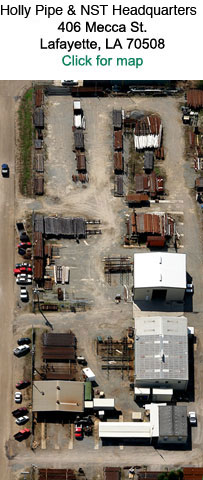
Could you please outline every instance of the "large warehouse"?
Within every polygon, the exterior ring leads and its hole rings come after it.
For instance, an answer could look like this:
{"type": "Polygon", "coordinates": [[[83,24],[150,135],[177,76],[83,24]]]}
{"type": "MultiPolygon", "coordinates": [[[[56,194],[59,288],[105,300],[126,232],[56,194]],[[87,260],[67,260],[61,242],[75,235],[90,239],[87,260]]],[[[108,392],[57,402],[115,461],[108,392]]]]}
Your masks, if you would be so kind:
{"type": "Polygon", "coordinates": [[[188,338],[187,319],[184,317],[158,317],[141,317],[135,318],[135,387],[164,388],[169,388],[175,390],[186,390],[187,388],[189,375],[188,370],[188,338]]]}
{"type": "Polygon", "coordinates": [[[134,254],[134,301],[138,300],[143,301],[159,300],[162,301],[183,301],[186,287],[186,254],[182,254],[162,252],[156,252],[154,253],[138,253],[134,254]]]}

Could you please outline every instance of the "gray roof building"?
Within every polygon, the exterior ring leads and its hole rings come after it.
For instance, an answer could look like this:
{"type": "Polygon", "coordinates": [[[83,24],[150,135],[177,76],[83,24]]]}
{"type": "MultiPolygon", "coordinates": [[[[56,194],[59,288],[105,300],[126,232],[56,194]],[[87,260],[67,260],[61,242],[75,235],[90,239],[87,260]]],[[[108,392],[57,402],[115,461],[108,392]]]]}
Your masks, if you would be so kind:
{"type": "Polygon", "coordinates": [[[159,406],[159,438],[158,442],[163,444],[164,443],[182,443],[187,440],[188,430],[187,411],[187,407],[185,406],[169,405],[171,406],[159,406]]]}
{"type": "Polygon", "coordinates": [[[188,342],[187,319],[184,317],[158,317],[143,317],[135,318],[135,386],[138,387],[172,388],[175,390],[186,390],[188,382],[188,342]]]}

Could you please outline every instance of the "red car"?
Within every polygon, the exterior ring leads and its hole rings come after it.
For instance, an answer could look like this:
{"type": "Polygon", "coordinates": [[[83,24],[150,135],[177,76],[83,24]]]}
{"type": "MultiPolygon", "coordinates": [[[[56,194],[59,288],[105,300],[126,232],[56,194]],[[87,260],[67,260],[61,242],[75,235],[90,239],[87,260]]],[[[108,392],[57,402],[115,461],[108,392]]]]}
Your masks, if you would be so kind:
{"type": "Polygon", "coordinates": [[[31,382],[27,380],[23,380],[17,383],[16,384],[16,388],[18,388],[20,390],[25,388],[29,386],[31,382]]]}
{"type": "Polygon", "coordinates": [[[17,268],[15,268],[14,267],[13,272],[15,276],[22,273],[32,273],[32,269],[31,267],[21,266],[17,268]]]}
{"type": "Polygon", "coordinates": [[[82,440],[83,438],[83,430],[82,426],[79,426],[75,425],[75,438],[78,440],[82,440]]]}
{"type": "Polygon", "coordinates": [[[26,248],[24,249],[31,247],[32,243],[31,245],[31,242],[21,242],[16,246],[19,248],[26,248]]]}

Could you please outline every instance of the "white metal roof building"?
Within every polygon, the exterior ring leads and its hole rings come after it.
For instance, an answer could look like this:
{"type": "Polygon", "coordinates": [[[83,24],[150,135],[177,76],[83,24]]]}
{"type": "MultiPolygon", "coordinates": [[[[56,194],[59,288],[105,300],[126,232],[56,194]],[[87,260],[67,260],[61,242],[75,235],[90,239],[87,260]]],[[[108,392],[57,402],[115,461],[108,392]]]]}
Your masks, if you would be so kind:
{"type": "Polygon", "coordinates": [[[156,299],[170,301],[182,301],[184,297],[186,286],[186,254],[182,254],[163,252],[157,252],[153,253],[138,253],[134,254],[134,300],[143,300],[148,301],[156,299]]]}
{"type": "Polygon", "coordinates": [[[141,387],[172,388],[175,390],[186,390],[189,376],[188,369],[188,338],[187,319],[184,317],[158,317],[141,317],[135,318],[135,387],[141,387]]]}
{"type": "Polygon", "coordinates": [[[147,439],[150,445],[153,438],[159,445],[168,444],[185,444],[188,436],[187,415],[187,407],[183,406],[171,406],[156,404],[150,404],[145,406],[145,410],[148,410],[150,414],[149,421],[133,422],[99,422],[99,437],[103,439],[108,438],[123,438],[127,439],[131,438],[139,440],[147,439]]]}

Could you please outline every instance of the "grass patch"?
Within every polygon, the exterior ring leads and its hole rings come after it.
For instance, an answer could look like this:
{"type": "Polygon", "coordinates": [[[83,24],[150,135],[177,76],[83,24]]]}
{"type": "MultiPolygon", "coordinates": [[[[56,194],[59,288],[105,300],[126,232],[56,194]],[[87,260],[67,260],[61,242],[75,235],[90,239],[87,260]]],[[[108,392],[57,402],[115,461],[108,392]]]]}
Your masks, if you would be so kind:
{"type": "Polygon", "coordinates": [[[33,127],[32,120],[33,106],[32,102],[33,90],[31,87],[24,95],[22,98],[18,113],[19,129],[20,160],[21,169],[20,180],[20,190],[23,195],[27,196],[32,193],[32,145],[33,127]]]}

